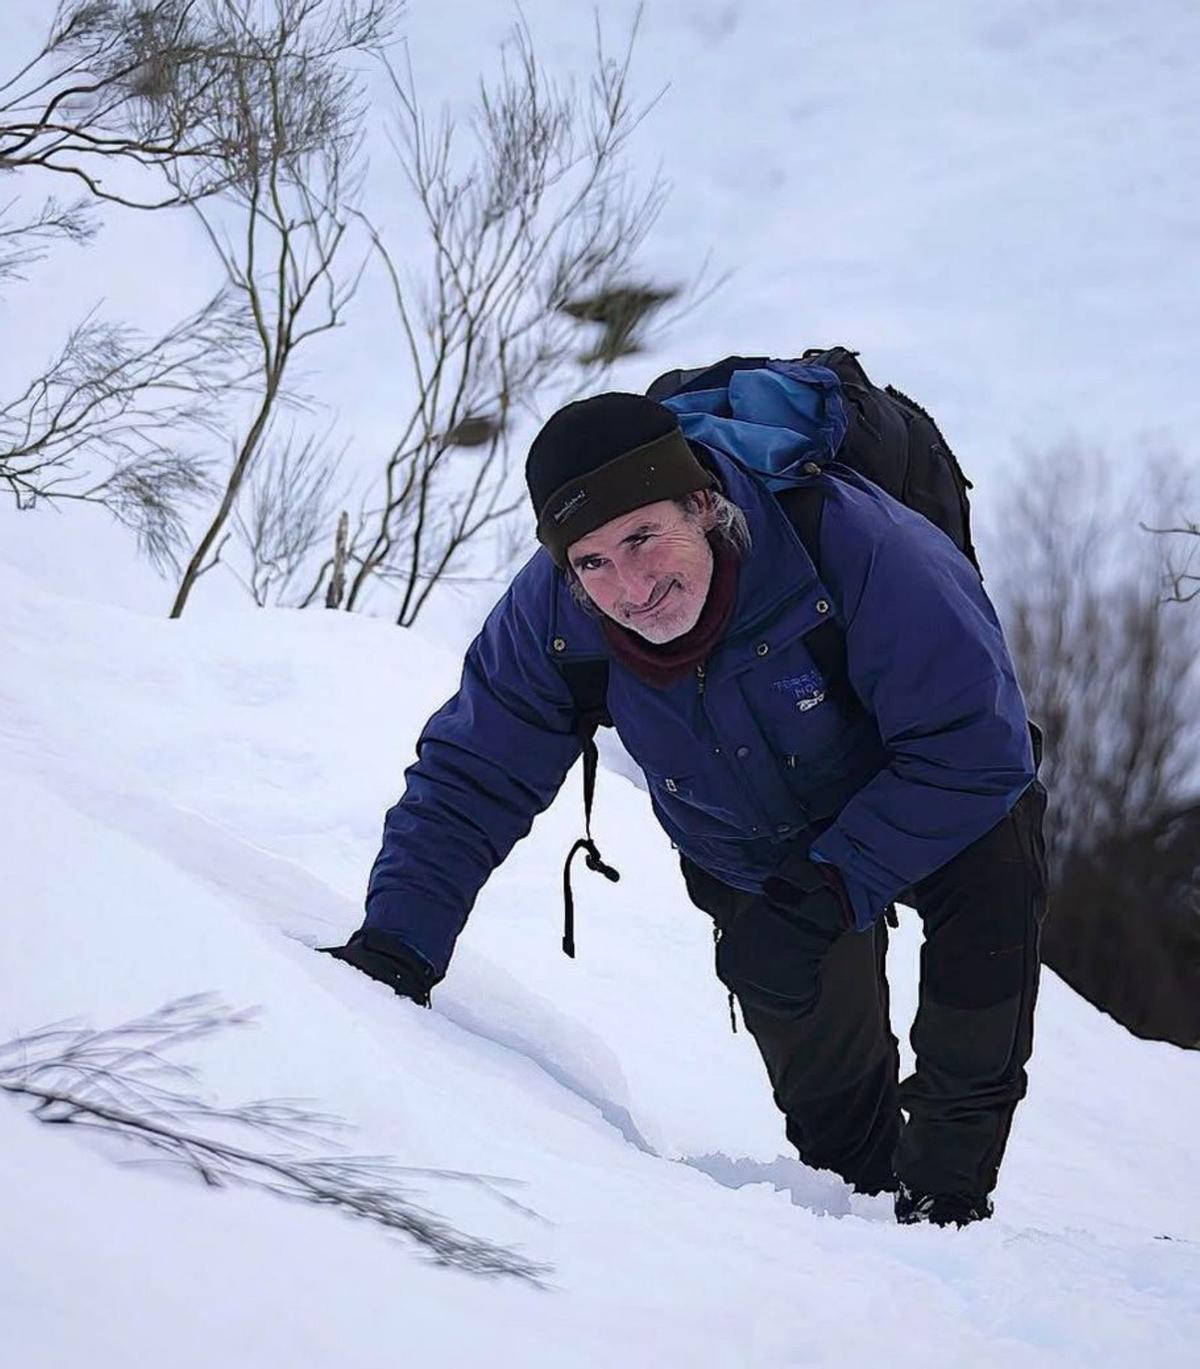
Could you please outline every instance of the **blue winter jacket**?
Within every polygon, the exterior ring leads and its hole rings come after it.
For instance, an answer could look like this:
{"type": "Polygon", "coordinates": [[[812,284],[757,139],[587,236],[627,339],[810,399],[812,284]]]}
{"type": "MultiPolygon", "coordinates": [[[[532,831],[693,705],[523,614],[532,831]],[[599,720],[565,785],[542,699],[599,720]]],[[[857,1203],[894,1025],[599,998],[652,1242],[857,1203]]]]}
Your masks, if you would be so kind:
{"type": "MultiPolygon", "coordinates": [[[[725,636],[698,674],[661,689],[644,682],[611,660],[608,707],[624,746],[645,772],[655,816],[682,853],[726,883],[753,892],[797,847],[841,870],[859,929],[868,929],[897,895],[947,861],[1001,820],[1035,776],[1025,709],[997,619],[973,567],[942,532],[845,466],[830,464],[814,477],[824,492],[819,575],[788,519],[759,476],[711,447],[707,453],[726,493],[746,514],[753,546],[741,566],[735,607],[725,636]],[[845,632],[849,681],[863,708],[845,708],[823,680],[804,638],[832,614],[845,632]]],[[[555,796],[580,752],[570,695],[556,661],[609,655],[599,623],[572,601],[563,577],[542,549],[519,572],[466,653],[460,689],[424,727],[402,799],[386,815],[382,849],[370,876],[365,926],[394,934],[442,976],[480,887],[555,796]]]]}

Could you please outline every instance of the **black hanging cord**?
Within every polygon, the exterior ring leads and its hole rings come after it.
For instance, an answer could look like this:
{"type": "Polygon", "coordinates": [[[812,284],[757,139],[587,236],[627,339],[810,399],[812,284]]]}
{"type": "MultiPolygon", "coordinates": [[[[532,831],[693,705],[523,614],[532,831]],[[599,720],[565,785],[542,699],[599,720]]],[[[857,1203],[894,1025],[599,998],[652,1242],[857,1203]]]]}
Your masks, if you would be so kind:
{"type": "Polygon", "coordinates": [[[585,836],[574,843],[565,861],[563,875],[564,907],[563,951],[569,958],[575,958],[574,921],[574,903],[570,880],[570,867],[575,854],[583,849],[587,868],[614,882],[618,881],[620,876],[617,870],[604,862],[591,835],[590,824],[598,761],[598,751],[593,737],[589,736],[583,744],[583,769],[585,836]]]}

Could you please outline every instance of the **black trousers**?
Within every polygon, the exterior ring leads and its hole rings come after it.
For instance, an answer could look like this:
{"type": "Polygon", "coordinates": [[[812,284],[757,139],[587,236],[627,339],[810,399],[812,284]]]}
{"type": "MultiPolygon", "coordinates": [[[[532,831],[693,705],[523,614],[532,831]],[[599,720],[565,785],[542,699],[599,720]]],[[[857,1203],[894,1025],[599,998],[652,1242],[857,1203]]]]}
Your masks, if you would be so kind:
{"type": "MultiPolygon", "coordinates": [[[[886,972],[887,925],[882,920],[870,933],[844,932],[811,967],[817,984],[797,985],[797,1001],[807,1005],[802,1016],[767,1015],[742,1002],[743,1019],[759,1047],[789,1139],[807,1165],[834,1170],[864,1193],[893,1189],[897,1178],[917,1192],[983,1195],[993,1190],[1016,1106],[1025,1093],[1039,971],[1039,938],[1046,907],[1046,865],[1042,828],[1046,791],[1036,780],[1001,823],[902,896],[919,912],[924,924],[919,1005],[912,1032],[916,1071],[901,1083],[896,1040],[891,1030],[886,972]]],[[[730,888],[684,858],[683,869],[690,897],[725,930],[735,918],[754,917],[761,899],[730,888]]]]}

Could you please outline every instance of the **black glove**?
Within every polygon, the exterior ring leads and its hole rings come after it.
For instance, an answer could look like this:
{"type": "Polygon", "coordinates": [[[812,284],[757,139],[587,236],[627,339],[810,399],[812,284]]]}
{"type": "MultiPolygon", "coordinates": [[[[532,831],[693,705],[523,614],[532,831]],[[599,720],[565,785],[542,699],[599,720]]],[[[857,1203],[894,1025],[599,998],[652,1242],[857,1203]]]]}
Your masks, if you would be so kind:
{"type": "Polygon", "coordinates": [[[823,933],[831,940],[855,925],[849,898],[839,871],[833,865],[815,862],[798,854],[793,854],[763,884],[763,894],[766,899],[791,915],[794,919],[809,925],[815,932],[823,933]]]}
{"type": "Polygon", "coordinates": [[[418,956],[392,935],[372,929],[361,929],[353,934],[345,946],[316,948],[322,953],[328,954],[353,966],[370,977],[391,987],[395,993],[426,1007],[430,1007],[430,992],[436,980],[433,970],[418,956]]]}

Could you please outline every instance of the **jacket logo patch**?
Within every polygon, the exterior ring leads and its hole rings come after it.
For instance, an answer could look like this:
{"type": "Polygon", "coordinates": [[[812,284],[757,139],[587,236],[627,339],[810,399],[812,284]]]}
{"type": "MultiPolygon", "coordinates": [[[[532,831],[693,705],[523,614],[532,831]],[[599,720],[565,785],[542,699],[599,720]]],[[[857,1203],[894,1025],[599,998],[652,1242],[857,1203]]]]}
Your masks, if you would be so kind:
{"type": "Polygon", "coordinates": [[[826,699],[825,680],[817,670],[810,670],[798,676],[772,681],[772,688],[789,696],[799,711],[808,711],[820,705],[826,699]]]}

